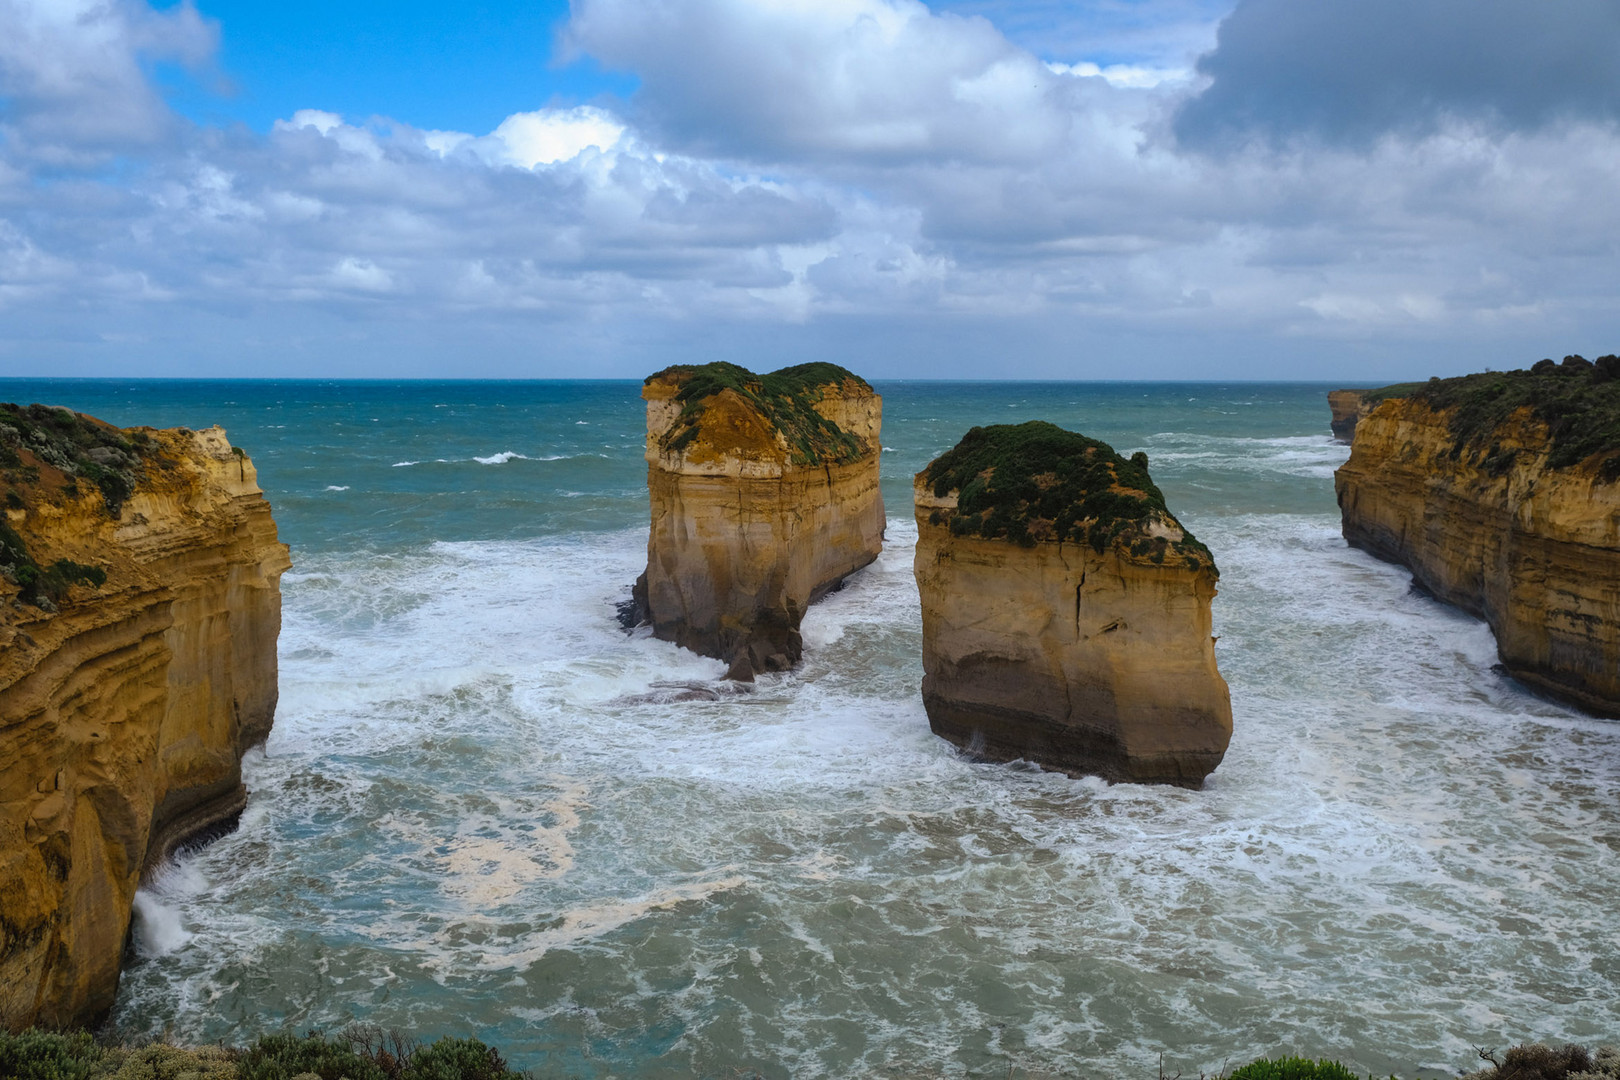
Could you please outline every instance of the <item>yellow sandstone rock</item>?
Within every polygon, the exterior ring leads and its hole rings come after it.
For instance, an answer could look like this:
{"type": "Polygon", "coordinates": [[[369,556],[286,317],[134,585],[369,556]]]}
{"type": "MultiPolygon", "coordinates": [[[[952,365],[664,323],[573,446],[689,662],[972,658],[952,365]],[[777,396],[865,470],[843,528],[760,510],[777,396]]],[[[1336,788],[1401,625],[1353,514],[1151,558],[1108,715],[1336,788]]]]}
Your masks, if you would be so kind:
{"type": "Polygon", "coordinates": [[[52,466],[61,454],[17,437],[13,418],[0,413],[0,434],[10,440],[8,552],[21,543],[40,568],[65,560],[106,573],[102,584],[81,578],[30,604],[10,582],[0,585],[0,1024],[7,1028],[88,1023],[112,1004],[136,886],[142,873],[186,840],[233,822],[246,801],[239,768],[243,752],[266,738],[277,703],[276,643],[280,624],[279,576],[290,565],[249,460],[231,447],[222,430],[116,430],[84,416],[73,420],[101,440],[138,448],[129,454],[101,448],[111,466],[129,465],[134,491],[95,487],[52,466]]]}
{"type": "Polygon", "coordinates": [[[1026,759],[1071,774],[1198,787],[1221,760],[1233,731],[1228,688],[1215,667],[1210,606],[1219,572],[1208,552],[1171,517],[1147,472],[1145,456],[1127,462],[1101,443],[1041,422],[972,429],[958,447],[917,475],[914,490],[919,536],[915,562],[923,619],[924,701],[934,732],[992,761],[1026,759]]]}
{"type": "Polygon", "coordinates": [[[669,368],[646,379],[648,480],[651,508],[648,567],[636,585],[627,623],[650,622],[656,636],[729,663],[729,677],[748,680],[758,671],[784,670],[799,660],[802,649],[798,627],[807,606],[880,554],[885,520],[878,475],[882,399],[863,380],[832,364],[807,364],[758,377],[732,364],[669,368]]]}
{"type": "MultiPolygon", "coordinates": [[[[1596,454],[1571,464],[1555,465],[1549,460],[1556,446],[1548,425],[1530,407],[1518,408],[1459,442],[1457,407],[1438,409],[1416,397],[1386,399],[1357,425],[1350,458],[1334,478],[1346,539],[1353,545],[1410,568],[1416,581],[1439,598],[1484,619],[1495,632],[1501,662],[1512,675],[1551,694],[1602,715],[1620,715],[1620,483],[1605,475],[1606,455],[1596,454]]],[[[1515,383],[1528,372],[1496,375],[1503,383],[1515,383]]],[[[1571,385],[1571,392],[1597,394],[1600,388],[1571,385]]],[[[1585,379],[1580,374],[1549,374],[1547,378],[1585,379]]]]}

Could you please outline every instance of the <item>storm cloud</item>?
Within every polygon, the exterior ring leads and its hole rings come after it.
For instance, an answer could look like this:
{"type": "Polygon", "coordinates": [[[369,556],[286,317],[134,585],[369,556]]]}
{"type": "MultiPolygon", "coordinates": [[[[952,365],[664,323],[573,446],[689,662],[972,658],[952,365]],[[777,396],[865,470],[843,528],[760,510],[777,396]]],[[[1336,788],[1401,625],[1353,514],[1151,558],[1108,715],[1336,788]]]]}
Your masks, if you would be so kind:
{"type": "Polygon", "coordinates": [[[1389,133],[1420,136],[1440,130],[1449,122],[1473,123],[1497,130],[1526,130],[1566,121],[1614,122],[1620,115],[1620,3],[1615,0],[1560,0],[1554,3],[1527,3],[1522,0],[1357,0],[1353,3],[1288,0],[1241,0],[1220,27],[1217,48],[1199,61],[1198,70],[1213,82],[1179,111],[1174,128],[1185,144],[1203,147],[1229,145],[1259,136],[1273,141],[1301,137],[1366,144],[1389,133]]]}

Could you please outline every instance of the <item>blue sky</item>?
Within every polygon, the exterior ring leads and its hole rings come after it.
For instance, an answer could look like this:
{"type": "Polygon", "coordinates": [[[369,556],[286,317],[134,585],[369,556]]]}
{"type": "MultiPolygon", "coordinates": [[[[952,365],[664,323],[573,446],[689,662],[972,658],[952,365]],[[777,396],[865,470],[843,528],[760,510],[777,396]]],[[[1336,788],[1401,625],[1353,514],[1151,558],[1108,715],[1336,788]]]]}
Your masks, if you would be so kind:
{"type": "Polygon", "coordinates": [[[243,0],[0,0],[0,374],[525,375],[636,375],[673,361],[724,358],[757,367],[828,357],[878,376],[1394,379],[1614,351],[1620,338],[1620,205],[1605,197],[1620,173],[1620,3],[1570,0],[1548,8],[1512,0],[950,0],[574,0],[573,4],[248,3],[243,0]]]}

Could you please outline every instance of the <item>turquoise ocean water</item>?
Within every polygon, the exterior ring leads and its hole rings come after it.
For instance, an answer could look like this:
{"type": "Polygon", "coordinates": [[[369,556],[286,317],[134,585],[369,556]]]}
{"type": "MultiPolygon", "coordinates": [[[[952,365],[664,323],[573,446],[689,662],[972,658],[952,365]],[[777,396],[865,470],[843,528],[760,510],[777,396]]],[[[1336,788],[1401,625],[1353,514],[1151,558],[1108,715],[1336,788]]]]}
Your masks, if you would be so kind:
{"type": "Polygon", "coordinates": [[[66,405],[120,424],[223,425],[256,462],[295,567],[285,578],[280,707],[271,741],[245,763],[253,797],[238,832],[160,872],[143,890],[112,1027],[124,1035],[241,1041],[263,1031],[374,1023],[415,1034],[477,1033],[541,1076],[1147,1076],[1206,1071],[1278,1051],[1337,1056],[1370,1071],[1455,1075],[1483,1047],[1531,1037],[1594,1042],[1620,1034],[1619,727],[1537,699],[1497,673],[1489,631],[1411,590],[1408,574],[1345,547],[1330,480],[1347,451],[1327,438],[1326,385],[884,383],[883,478],[890,523],[885,555],[808,615],[803,667],[736,693],[718,683],[723,665],[616,627],[613,607],[645,562],[647,512],[640,387],[633,383],[163,382],[4,380],[0,397],[66,405]],[[1044,418],[1147,455],[1172,508],[1217,554],[1216,655],[1232,689],[1236,734],[1204,792],[1118,786],[966,760],[931,735],[918,697],[920,630],[911,566],[910,476],[972,425],[1044,418]],[[674,701],[693,683],[721,689],[715,701],[674,701]]]}

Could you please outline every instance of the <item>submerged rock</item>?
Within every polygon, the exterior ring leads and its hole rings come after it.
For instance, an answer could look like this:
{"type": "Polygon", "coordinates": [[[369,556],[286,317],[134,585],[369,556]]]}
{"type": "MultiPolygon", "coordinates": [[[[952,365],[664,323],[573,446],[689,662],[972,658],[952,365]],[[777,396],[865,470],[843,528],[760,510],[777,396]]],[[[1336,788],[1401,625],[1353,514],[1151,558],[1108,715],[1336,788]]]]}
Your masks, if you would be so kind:
{"type": "Polygon", "coordinates": [[[1348,543],[1410,568],[1416,581],[1435,596],[1487,621],[1496,636],[1500,660],[1509,673],[1551,695],[1601,715],[1620,716],[1620,361],[1610,356],[1591,364],[1579,357],[1540,362],[1531,370],[1485,373],[1384,389],[1380,404],[1358,423],[1350,457],[1334,479],[1348,543]]]}
{"type": "Polygon", "coordinates": [[[885,518],[878,478],[881,399],[864,380],[833,364],[806,364],[759,376],[730,363],[672,367],[646,379],[648,480],[651,512],[647,570],[635,584],[632,603],[623,613],[627,624],[650,623],[656,636],[729,663],[731,678],[749,680],[759,671],[786,670],[798,661],[803,649],[798,629],[806,607],[880,554],[885,518]]]}
{"type": "Polygon", "coordinates": [[[1105,444],[1036,420],[1022,425],[976,428],[915,477],[915,509],[919,532],[915,569],[922,605],[925,706],[934,732],[989,760],[1025,759],[1071,774],[1198,787],[1221,760],[1233,730],[1228,689],[1215,664],[1210,607],[1218,575],[1212,556],[1169,512],[1148,473],[1145,454],[1125,460],[1105,444]]]}
{"type": "Polygon", "coordinates": [[[230,826],[246,802],[239,764],[244,751],[266,739],[276,706],[281,573],[290,565],[249,460],[229,444],[222,430],[121,430],[67,410],[0,406],[0,478],[7,509],[0,530],[0,890],[0,1028],[89,1022],[112,1005],[137,882],[182,843],[230,826]]]}

